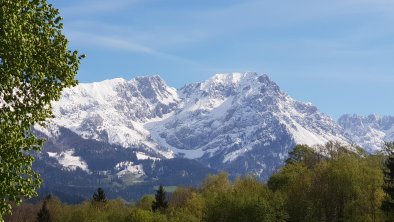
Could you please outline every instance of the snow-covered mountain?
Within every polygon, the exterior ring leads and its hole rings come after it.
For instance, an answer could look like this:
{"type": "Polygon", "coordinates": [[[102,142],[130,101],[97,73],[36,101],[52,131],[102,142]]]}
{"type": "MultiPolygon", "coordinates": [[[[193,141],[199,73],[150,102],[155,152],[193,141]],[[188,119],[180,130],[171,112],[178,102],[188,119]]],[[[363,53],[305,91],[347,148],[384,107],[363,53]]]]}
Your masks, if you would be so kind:
{"type": "Polygon", "coordinates": [[[65,90],[60,100],[53,104],[54,113],[56,118],[52,120],[47,129],[40,128],[40,130],[50,137],[56,137],[59,126],[69,129],[80,136],[85,139],[92,139],[103,142],[119,145],[126,148],[139,146],[144,151],[156,157],[165,158],[170,158],[174,157],[173,153],[165,147],[160,146],[149,138],[149,132],[143,127],[146,123],[163,119],[171,113],[177,108],[179,101],[176,89],[167,86],[164,81],[157,76],[151,77],[139,77],[129,81],[120,78],[89,84],[80,84],[73,88],[65,90]]]}
{"type": "Polygon", "coordinates": [[[375,152],[381,149],[384,141],[394,141],[394,116],[382,116],[373,115],[363,116],[346,114],[339,118],[338,123],[343,127],[345,131],[349,136],[351,138],[352,142],[364,148],[371,153],[375,152]]]}
{"type": "MultiPolygon", "coordinates": [[[[37,128],[55,143],[62,136],[60,128],[64,128],[87,140],[92,140],[134,150],[140,158],[169,159],[180,156],[194,159],[216,170],[226,170],[233,174],[253,173],[266,179],[276,168],[282,164],[288,153],[296,144],[323,144],[332,140],[348,143],[342,129],[338,124],[311,104],[297,101],[285,93],[267,76],[254,73],[232,73],[230,74],[217,74],[204,82],[187,85],[178,90],[168,86],[159,76],[141,77],[130,80],[116,79],[95,83],[81,84],[64,92],[60,101],[54,104],[54,111],[56,118],[52,120],[47,129],[37,128]]],[[[89,163],[85,164],[84,159],[79,157],[67,146],[57,150],[52,148],[48,153],[62,162],[68,156],[80,161],[86,171],[89,171],[89,163]]],[[[122,170],[133,169],[142,172],[141,166],[123,162],[116,166],[122,170]]]]}
{"type": "Polygon", "coordinates": [[[265,178],[272,173],[283,161],[287,157],[287,153],[297,144],[306,144],[310,145],[323,144],[331,140],[345,142],[346,138],[342,136],[341,128],[330,118],[309,103],[304,103],[296,101],[280,90],[278,86],[265,75],[259,75],[255,73],[234,73],[232,74],[217,74],[205,82],[188,85],[177,91],[181,102],[175,114],[159,122],[151,122],[145,126],[151,134],[152,139],[178,153],[182,153],[189,158],[197,158],[206,164],[216,169],[242,174],[251,172],[265,178]]]}

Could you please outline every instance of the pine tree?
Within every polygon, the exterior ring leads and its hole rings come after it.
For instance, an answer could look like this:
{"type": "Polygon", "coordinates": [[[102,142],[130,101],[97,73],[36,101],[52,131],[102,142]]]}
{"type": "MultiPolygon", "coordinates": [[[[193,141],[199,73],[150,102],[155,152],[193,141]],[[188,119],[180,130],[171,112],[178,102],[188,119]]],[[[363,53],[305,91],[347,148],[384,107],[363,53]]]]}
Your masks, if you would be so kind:
{"type": "Polygon", "coordinates": [[[163,210],[167,208],[168,206],[168,202],[166,200],[166,194],[164,189],[162,185],[160,185],[158,190],[156,190],[155,200],[152,205],[152,209],[154,212],[158,210],[163,210]]]}
{"type": "Polygon", "coordinates": [[[390,142],[392,143],[385,143],[385,151],[387,156],[386,157],[384,164],[384,182],[383,189],[385,192],[387,196],[386,200],[383,201],[382,205],[382,209],[389,215],[393,216],[394,212],[394,142],[390,142]]]}
{"type": "Polygon", "coordinates": [[[52,222],[49,210],[47,208],[47,203],[51,198],[51,196],[49,195],[44,199],[42,207],[38,213],[37,216],[36,221],[39,222],[52,222]]]}
{"type": "Polygon", "coordinates": [[[107,201],[106,196],[104,191],[101,187],[96,190],[98,191],[93,194],[92,204],[98,205],[105,204],[107,201]]]}

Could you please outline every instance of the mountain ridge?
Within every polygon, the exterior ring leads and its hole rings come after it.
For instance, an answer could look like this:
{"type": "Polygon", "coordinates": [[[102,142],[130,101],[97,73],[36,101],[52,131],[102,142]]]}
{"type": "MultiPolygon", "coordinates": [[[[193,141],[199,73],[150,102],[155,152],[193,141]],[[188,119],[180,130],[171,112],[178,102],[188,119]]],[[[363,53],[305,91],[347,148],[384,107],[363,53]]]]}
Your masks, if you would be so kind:
{"type": "Polygon", "coordinates": [[[52,192],[68,202],[78,202],[90,197],[85,195],[99,186],[105,188],[111,198],[121,197],[131,201],[151,192],[155,186],[162,184],[170,186],[198,186],[207,175],[221,171],[227,171],[232,178],[251,173],[264,181],[282,166],[290,151],[298,144],[306,144],[318,150],[328,142],[338,141],[351,149],[353,144],[366,147],[366,151],[373,152],[379,150],[383,140],[394,139],[394,117],[344,115],[337,122],[309,102],[301,102],[292,98],[267,76],[251,72],[246,73],[225,73],[217,74],[202,82],[188,84],[178,89],[169,86],[158,76],[139,77],[129,80],[118,78],[92,83],[82,83],[71,89],[66,89],[58,102],[53,103],[55,118],[49,121],[46,128],[39,126],[34,127],[37,136],[46,139],[42,152],[37,154],[33,168],[41,174],[45,182],[40,190],[42,196],[52,192]],[[78,194],[77,198],[67,195],[69,189],[78,194]]]}
{"type": "Polygon", "coordinates": [[[217,170],[225,170],[239,174],[252,173],[264,178],[268,177],[284,160],[289,152],[296,144],[321,145],[333,140],[348,143],[348,139],[344,135],[340,126],[310,103],[299,102],[293,99],[266,75],[262,75],[252,72],[245,73],[225,73],[217,74],[205,81],[186,85],[178,90],[169,86],[159,76],[139,77],[129,80],[119,78],[92,83],[84,83],[70,89],[65,90],[60,100],[53,105],[56,118],[51,121],[49,130],[37,128],[51,139],[56,139],[56,127],[65,127],[85,139],[90,139],[127,148],[132,148],[151,158],[165,159],[179,157],[195,159],[217,170]]]}
{"type": "Polygon", "coordinates": [[[374,114],[372,114],[365,116],[354,114],[345,114],[338,119],[339,124],[345,131],[349,138],[351,138],[352,142],[366,149],[367,152],[373,153],[378,151],[382,148],[385,141],[387,142],[394,141],[394,116],[381,116],[374,114]]]}

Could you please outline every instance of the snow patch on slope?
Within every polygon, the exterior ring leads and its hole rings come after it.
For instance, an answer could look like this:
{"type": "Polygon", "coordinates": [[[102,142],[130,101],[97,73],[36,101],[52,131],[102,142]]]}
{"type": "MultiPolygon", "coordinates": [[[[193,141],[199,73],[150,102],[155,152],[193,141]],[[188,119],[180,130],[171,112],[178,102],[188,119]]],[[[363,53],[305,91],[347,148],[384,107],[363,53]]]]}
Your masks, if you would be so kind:
{"type": "Polygon", "coordinates": [[[69,151],[61,152],[62,153],[47,152],[49,156],[49,157],[54,158],[57,160],[60,165],[62,165],[63,169],[71,171],[75,171],[78,168],[86,172],[90,173],[87,163],[81,159],[82,158],[74,155],[74,150],[67,150],[69,151]]]}
{"type": "Polygon", "coordinates": [[[126,175],[132,175],[138,178],[142,177],[146,174],[145,173],[141,164],[137,165],[134,165],[134,163],[130,161],[124,161],[119,163],[115,166],[115,170],[116,170],[120,171],[117,173],[118,177],[122,177],[126,175]]]}
{"type": "Polygon", "coordinates": [[[149,156],[146,154],[142,152],[136,152],[136,156],[138,160],[159,160],[161,159],[157,158],[149,156]]]}

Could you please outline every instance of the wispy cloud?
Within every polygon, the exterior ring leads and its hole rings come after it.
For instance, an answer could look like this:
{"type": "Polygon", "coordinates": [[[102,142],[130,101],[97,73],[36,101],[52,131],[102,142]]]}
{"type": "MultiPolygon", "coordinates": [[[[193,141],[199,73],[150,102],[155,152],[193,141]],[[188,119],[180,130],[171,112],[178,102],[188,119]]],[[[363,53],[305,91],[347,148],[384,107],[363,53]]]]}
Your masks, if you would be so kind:
{"type": "Polygon", "coordinates": [[[69,20],[66,24],[69,36],[74,42],[101,48],[146,54],[174,61],[202,66],[196,62],[178,55],[198,45],[207,47],[207,53],[213,53],[208,47],[220,47],[222,43],[249,46],[247,41],[236,42],[237,37],[261,35],[261,40],[251,37],[254,50],[260,49],[269,52],[281,60],[288,59],[302,60],[315,59],[346,59],[367,58],[373,56],[379,57],[379,53],[393,49],[394,45],[389,46],[381,41],[394,33],[387,30],[387,24],[394,20],[394,16],[390,13],[394,8],[394,0],[334,0],[329,2],[321,0],[279,1],[257,0],[233,1],[213,7],[182,8],[172,7],[177,1],[171,0],[164,2],[159,1],[121,0],[112,1],[98,0],[80,0],[65,8],[66,12],[73,13],[76,19],[69,20]],[[127,13],[133,15],[129,17],[113,15],[109,21],[104,15],[108,12],[119,12],[128,7],[127,13]],[[101,14],[100,18],[78,15],[82,14],[101,14]],[[161,7],[146,8],[140,7],[146,5],[153,6],[156,1],[161,7]],[[149,16],[139,11],[145,11],[149,10],[149,16]],[[383,24],[382,16],[391,18],[385,19],[383,24]],[[227,38],[235,38],[227,42],[227,38]]]}
{"type": "Polygon", "coordinates": [[[141,53],[153,55],[162,55],[162,53],[145,46],[127,40],[109,36],[104,36],[91,33],[75,31],[71,31],[69,34],[71,40],[79,44],[88,45],[99,47],[103,47],[108,49],[125,51],[141,53]]]}
{"type": "Polygon", "coordinates": [[[97,35],[101,35],[111,33],[116,36],[122,36],[122,38],[128,38],[139,42],[144,45],[150,45],[160,49],[179,47],[207,39],[211,36],[204,31],[196,29],[184,29],[177,27],[170,26],[146,27],[142,27],[121,23],[111,23],[103,21],[94,21],[86,19],[75,21],[71,21],[66,24],[66,29],[73,30],[79,30],[83,32],[88,32],[97,35]]]}
{"type": "Polygon", "coordinates": [[[124,51],[132,53],[139,53],[153,56],[158,57],[177,62],[180,62],[206,69],[213,69],[195,61],[178,56],[171,54],[159,51],[154,49],[138,43],[130,39],[113,36],[103,35],[98,35],[94,33],[83,32],[77,31],[71,31],[67,34],[69,34],[71,41],[85,46],[88,45],[95,47],[105,48],[106,49],[120,51],[124,51]]]}

